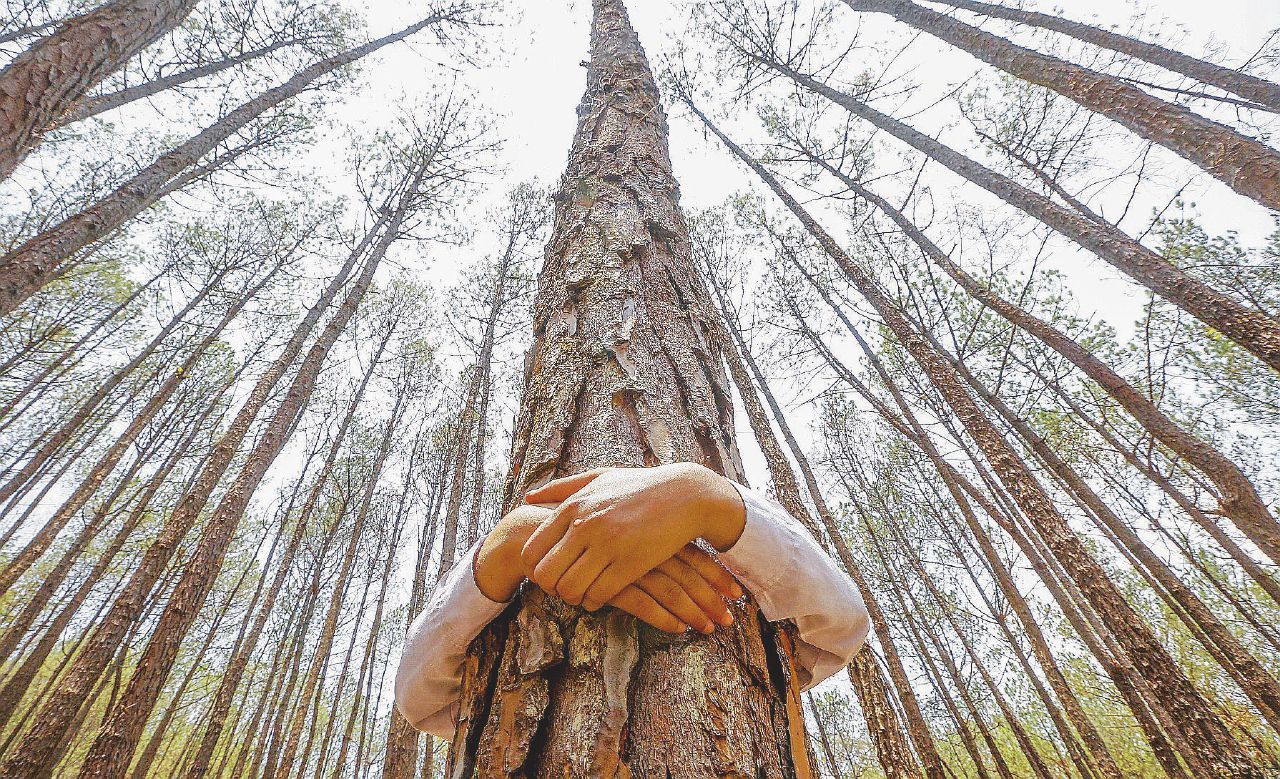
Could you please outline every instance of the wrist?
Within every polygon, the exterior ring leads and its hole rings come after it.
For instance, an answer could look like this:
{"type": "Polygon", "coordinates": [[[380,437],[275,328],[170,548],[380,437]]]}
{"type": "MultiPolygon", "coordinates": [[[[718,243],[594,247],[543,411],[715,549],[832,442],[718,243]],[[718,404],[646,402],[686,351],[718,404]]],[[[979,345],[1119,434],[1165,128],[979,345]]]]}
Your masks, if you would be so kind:
{"type": "Polygon", "coordinates": [[[704,466],[693,464],[682,464],[682,478],[686,480],[689,493],[696,496],[697,504],[696,512],[698,527],[695,535],[703,538],[720,552],[727,551],[738,541],[745,527],[745,506],[737,489],[729,479],[704,466]]]}
{"type": "Polygon", "coordinates": [[[528,532],[521,534],[522,527],[518,517],[508,516],[502,518],[486,538],[477,552],[474,564],[474,576],[477,586],[486,597],[496,602],[505,603],[515,595],[524,578],[523,570],[519,555],[528,532]]]}

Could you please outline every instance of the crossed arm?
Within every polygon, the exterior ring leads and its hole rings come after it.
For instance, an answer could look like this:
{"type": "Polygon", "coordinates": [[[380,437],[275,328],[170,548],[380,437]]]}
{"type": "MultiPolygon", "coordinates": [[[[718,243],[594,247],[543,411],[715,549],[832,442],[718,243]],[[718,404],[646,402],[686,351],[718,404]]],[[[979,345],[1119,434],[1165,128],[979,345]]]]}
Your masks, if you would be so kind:
{"type": "Polygon", "coordinates": [[[708,633],[733,622],[725,601],[742,597],[744,587],[753,594],[766,620],[791,619],[797,626],[796,670],[806,688],[841,669],[865,639],[868,628],[866,610],[855,587],[801,526],[774,502],[699,465],[679,464],[645,468],[604,469],[558,480],[526,495],[527,504],[507,514],[469,556],[473,564],[460,563],[438,584],[427,606],[412,625],[396,678],[396,703],[414,727],[446,738],[452,730],[466,648],[490,620],[498,615],[525,579],[572,604],[595,610],[606,604],[628,612],[659,629],[679,633],[691,628],[708,633]],[[719,550],[719,562],[692,542],[700,537],[719,550]]]}
{"type": "Polygon", "coordinates": [[[740,538],[745,522],[745,505],[731,483],[708,469],[683,463],[653,468],[616,468],[591,471],[552,482],[526,495],[526,504],[504,517],[484,541],[475,560],[476,583],[486,596],[500,603],[510,599],[525,578],[567,602],[594,611],[607,604],[621,609],[660,629],[678,633],[691,628],[710,634],[717,624],[728,626],[733,619],[724,601],[740,598],[744,592],[730,573],[692,541],[702,537],[723,553],[740,538]]]}

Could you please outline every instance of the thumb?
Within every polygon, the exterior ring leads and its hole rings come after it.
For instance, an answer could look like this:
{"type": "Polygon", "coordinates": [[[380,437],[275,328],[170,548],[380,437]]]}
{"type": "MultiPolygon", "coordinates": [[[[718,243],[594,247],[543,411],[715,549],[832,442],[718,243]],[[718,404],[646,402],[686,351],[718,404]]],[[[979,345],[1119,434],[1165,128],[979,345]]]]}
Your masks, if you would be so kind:
{"type": "Polygon", "coordinates": [[[525,503],[560,503],[576,492],[607,471],[608,469],[602,468],[556,479],[525,494],[525,503]]]}

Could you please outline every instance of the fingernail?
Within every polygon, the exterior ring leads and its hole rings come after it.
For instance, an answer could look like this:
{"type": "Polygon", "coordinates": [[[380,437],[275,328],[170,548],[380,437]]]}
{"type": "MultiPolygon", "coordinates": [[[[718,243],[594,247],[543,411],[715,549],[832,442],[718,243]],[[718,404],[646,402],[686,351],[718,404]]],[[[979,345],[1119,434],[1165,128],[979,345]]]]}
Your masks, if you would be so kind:
{"type": "Polygon", "coordinates": [[[702,632],[706,634],[710,634],[714,632],[715,627],[713,623],[709,621],[707,621],[702,628],[702,632]]]}
{"type": "Polygon", "coordinates": [[[719,618],[720,623],[725,626],[730,626],[733,622],[733,618],[732,614],[726,611],[719,618]]]}

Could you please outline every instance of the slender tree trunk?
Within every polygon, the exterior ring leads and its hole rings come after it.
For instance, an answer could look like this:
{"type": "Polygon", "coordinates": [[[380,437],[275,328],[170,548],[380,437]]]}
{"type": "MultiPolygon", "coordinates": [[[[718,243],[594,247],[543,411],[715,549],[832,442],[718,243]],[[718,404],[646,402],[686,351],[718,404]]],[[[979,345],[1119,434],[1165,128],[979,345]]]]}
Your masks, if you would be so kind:
{"type": "MultiPolygon", "coordinates": [[[[891,424],[904,438],[917,446],[933,464],[988,563],[988,568],[1021,622],[1038,661],[1088,747],[1094,769],[1105,779],[1120,779],[1120,771],[1101,737],[1060,671],[1044,635],[977,516],[963,486],[968,483],[941,454],[905,399],[892,376],[852,323],[821,286],[806,271],[806,276],[851,334],[892,397],[898,409],[897,415],[883,403],[834,356],[823,342],[807,327],[794,306],[792,313],[800,323],[804,333],[839,376],[869,402],[881,417],[891,424]]],[[[997,510],[982,498],[982,509],[995,519],[998,515],[997,510]]]]}
{"type": "Polygon", "coordinates": [[[199,779],[205,775],[231,709],[232,699],[269,619],[273,614],[276,601],[283,590],[295,558],[310,525],[310,518],[326,486],[353,420],[394,329],[389,327],[383,335],[333,437],[314,484],[302,506],[285,551],[269,586],[262,606],[256,613],[248,632],[243,632],[250,622],[247,618],[234,645],[230,659],[220,678],[200,742],[184,775],[189,779],[199,779]]]}
{"type": "MultiPolygon", "coordinates": [[[[373,237],[372,232],[349,256],[347,261],[304,317],[277,358],[260,377],[229,427],[213,447],[213,455],[204,465],[192,488],[183,495],[103,621],[97,626],[54,695],[41,708],[37,723],[0,768],[0,778],[45,776],[54,769],[51,761],[70,731],[77,708],[106,667],[129,628],[137,620],[155,584],[209,500],[235,456],[249,429],[274,389],[296,359],[319,320],[344,285],[373,237]]],[[[224,502],[229,509],[239,497],[248,500],[248,496],[229,495],[224,502]]],[[[261,452],[279,443],[268,437],[261,452]]],[[[304,398],[293,398],[292,407],[304,398]]]]}
{"type": "Polygon", "coordinates": [[[294,97],[318,79],[379,49],[442,22],[442,16],[432,15],[404,29],[320,61],[302,70],[287,82],[263,93],[236,108],[213,124],[159,158],[117,189],[84,210],[36,236],[0,259],[0,315],[8,314],[57,275],[64,264],[85,247],[105,237],[152,204],[168,183],[231,136],[270,109],[294,97]]]}
{"type": "Polygon", "coordinates": [[[1043,13],[974,0],[929,0],[988,16],[1061,33],[1091,44],[1136,58],[1236,95],[1275,112],[1280,112],[1280,85],[1235,69],[1218,65],[1154,44],[1139,40],[1102,28],[1043,13]]]}
{"type": "Polygon", "coordinates": [[[182,22],[196,5],[195,0],[115,0],[67,21],[53,33],[38,41],[0,72],[0,180],[7,178],[49,129],[96,85],[123,66],[133,55],[182,22]]]}
{"type": "MultiPolygon", "coordinates": [[[[164,342],[183,322],[186,316],[203,302],[216,288],[216,280],[200,291],[160,330],[134,358],[117,370],[84,401],[69,418],[43,438],[44,442],[19,470],[0,487],[0,502],[8,501],[34,479],[38,470],[58,454],[78,431],[100,408],[105,401],[144,363],[149,359],[164,342]]],[[[39,531],[24,550],[0,572],[0,594],[7,592],[17,578],[48,546],[69,517],[55,517],[39,531]]],[[[117,462],[124,452],[123,446],[115,458],[117,462]]],[[[140,428],[134,432],[134,438],[140,432],[140,428]]]]}
{"type": "Polygon", "coordinates": [[[1250,480],[1237,465],[1209,443],[1181,427],[1161,411],[1157,405],[1108,365],[1060,330],[999,296],[956,264],[898,209],[822,159],[806,151],[806,155],[834,175],[853,192],[885,213],[912,241],[924,255],[974,298],[1015,326],[1029,333],[1067,359],[1093,380],[1155,438],[1204,474],[1217,486],[1222,511],[1274,561],[1280,564],[1280,526],[1250,480]]]}
{"type": "Polygon", "coordinates": [[[421,162],[407,178],[407,184],[383,234],[371,252],[360,275],[300,365],[290,387],[223,500],[211,516],[175,590],[170,597],[120,703],[109,712],[81,769],[82,778],[114,773],[128,764],[142,727],[176,657],[181,642],[213,584],[233,536],[251,496],[283,446],[306,405],[328,353],[357,310],[387,249],[400,235],[401,228],[427,175],[427,162],[421,162]]]}
{"type": "Polygon", "coordinates": [[[951,44],[981,60],[1029,82],[1054,91],[1122,125],[1146,140],[1162,145],[1196,165],[1241,194],[1273,210],[1280,210],[1280,152],[1231,128],[1201,116],[1180,105],[1162,100],[1113,77],[1025,47],[908,0],[843,0],[854,11],[883,13],[951,44]]]}
{"type": "Polygon", "coordinates": [[[1118,517],[1073,468],[1064,461],[1043,438],[963,365],[934,342],[934,349],[949,360],[956,371],[996,414],[1010,425],[1051,472],[1061,479],[1067,490],[1116,541],[1118,547],[1132,555],[1136,568],[1151,575],[1156,593],[1166,593],[1169,606],[1187,625],[1202,644],[1236,682],[1273,728],[1280,732],[1280,684],[1213,613],[1211,609],[1118,517]]]}
{"type": "Polygon", "coordinates": [[[1197,280],[1113,226],[1059,205],[1043,195],[1028,189],[862,102],[782,63],[762,58],[762,64],[792,79],[810,91],[821,95],[920,151],[959,175],[993,193],[1011,205],[1038,219],[1123,272],[1139,283],[1216,329],[1275,369],[1280,371],[1280,322],[1197,280]]]}
{"type": "MultiPolygon", "coordinates": [[[[405,626],[406,633],[414,618],[422,609],[428,593],[427,576],[438,525],[435,498],[444,488],[446,448],[434,458],[435,468],[427,502],[426,526],[422,534],[417,553],[405,626]]],[[[384,754],[382,779],[413,779],[418,761],[419,734],[397,708],[393,705],[384,754]]],[[[411,458],[402,487],[401,512],[408,506],[409,482],[416,458],[411,458]]],[[[415,455],[426,440],[431,428],[423,427],[415,444],[415,455]]]]}
{"type": "Polygon", "coordinates": [[[887,775],[909,777],[922,775],[934,779],[943,779],[943,764],[906,675],[876,596],[859,569],[822,494],[807,458],[787,423],[786,418],[741,334],[735,315],[730,308],[714,272],[707,272],[710,286],[732,340],[722,351],[770,470],[779,502],[811,531],[821,543],[823,537],[801,497],[799,485],[775,436],[752,382],[753,375],[805,479],[807,487],[839,558],[861,591],[899,693],[907,720],[905,730],[887,696],[888,686],[880,677],[880,667],[869,659],[861,661],[857,658],[850,664],[849,673],[864,712],[877,756],[887,775]],[[901,737],[903,731],[910,736],[922,758],[923,768],[901,737]]]}
{"type": "MultiPolygon", "coordinates": [[[[303,684],[303,701],[308,700],[314,692],[320,680],[319,672],[320,662],[328,658],[329,652],[337,627],[340,614],[343,588],[342,584],[348,580],[365,526],[368,521],[377,484],[390,452],[395,433],[398,427],[406,396],[402,393],[398,397],[382,439],[357,512],[349,543],[338,573],[335,579],[339,584],[334,589],[325,623],[321,630],[314,660],[309,669],[303,684]]],[[[286,769],[292,769],[297,752],[306,706],[302,706],[297,711],[289,732],[280,765],[286,769]]]]}
{"type": "Polygon", "coordinates": [[[138,100],[147,98],[177,87],[268,55],[282,49],[303,42],[296,39],[280,39],[255,49],[109,93],[88,98],[80,102],[59,124],[66,125],[100,115],[138,100]]]}
{"type": "Polygon", "coordinates": [[[923,775],[918,762],[908,746],[907,741],[899,736],[905,728],[891,702],[891,694],[885,679],[869,648],[865,648],[854,656],[848,667],[848,674],[870,733],[874,750],[887,779],[905,779],[923,775]]]}
{"type": "MultiPolygon", "coordinates": [[[[687,228],[675,201],[676,188],[667,150],[665,117],[648,64],[620,0],[594,0],[591,55],[579,126],[556,207],[556,219],[536,302],[535,337],[506,492],[508,507],[533,485],[598,466],[647,465],[680,461],[700,462],[732,478],[743,478],[732,431],[732,406],[714,341],[714,310],[690,256],[687,228]]],[[[810,776],[801,722],[786,722],[792,662],[750,601],[736,607],[735,625],[714,635],[671,640],[612,610],[591,615],[530,589],[474,643],[465,667],[463,700],[447,775],[490,777],[546,775],[670,777],[743,776],[810,776]]]]}
{"type": "Polygon", "coordinates": [[[1066,521],[1020,455],[1008,443],[965,388],[963,380],[915,329],[865,268],[853,261],[763,166],[740,149],[691,104],[690,106],[714,134],[760,177],[799,220],[878,314],[921,368],[972,437],[1016,501],[1085,595],[1151,686],[1157,689],[1181,734],[1223,777],[1264,777],[1263,769],[1233,736],[1141,617],[1136,613],[1066,521]]]}
{"type": "MultiPolygon", "coordinates": [[[[165,406],[182,383],[190,376],[205,353],[221,336],[225,329],[273,276],[278,267],[248,289],[234,304],[229,306],[221,319],[191,351],[186,358],[129,422],[125,429],[111,444],[72,493],[28,544],[0,573],[0,594],[6,592],[16,579],[30,567],[49,546],[58,532],[86,505],[139,437],[148,427],[158,412],[165,406]]],[[[46,449],[55,442],[50,441],[46,449]]]]}
{"type": "MultiPolygon", "coordinates": [[[[197,419],[166,460],[150,478],[130,513],[105,548],[98,556],[93,566],[70,598],[44,632],[35,648],[26,655],[21,664],[0,689],[0,721],[9,721],[30,685],[56,646],[59,638],[87,600],[95,585],[100,582],[126,542],[146,516],[148,506],[174,469],[188,453],[201,429],[201,420],[197,419]]],[[[101,620],[96,616],[89,624],[96,624],[101,620]]]]}

